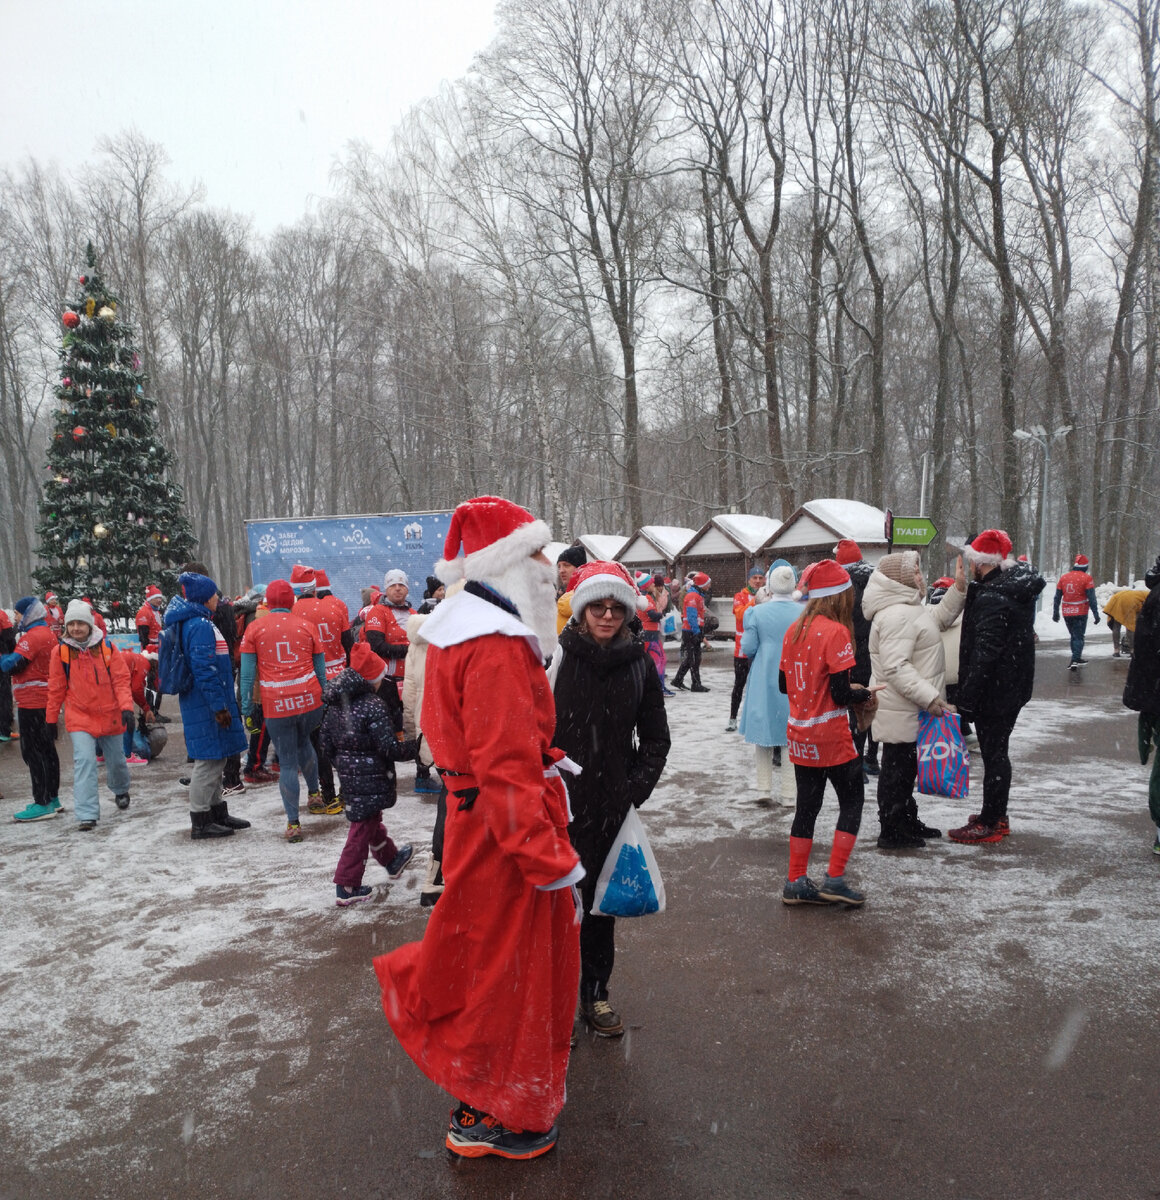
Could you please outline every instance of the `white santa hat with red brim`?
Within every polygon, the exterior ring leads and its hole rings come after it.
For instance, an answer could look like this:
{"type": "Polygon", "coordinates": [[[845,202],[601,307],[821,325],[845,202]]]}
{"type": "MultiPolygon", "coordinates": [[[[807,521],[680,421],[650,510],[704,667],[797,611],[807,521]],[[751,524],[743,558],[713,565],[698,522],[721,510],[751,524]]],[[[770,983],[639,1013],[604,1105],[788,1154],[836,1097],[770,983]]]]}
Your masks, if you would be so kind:
{"type": "Polygon", "coordinates": [[[794,598],[811,600],[838,594],[852,587],[852,581],[848,572],[833,559],[825,559],[811,564],[805,568],[798,582],[798,588],[794,593],[794,598]]]}
{"type": "Polygon", "coordinates": [[[575,618],[579,621],[585,607],[592,602],[603,599],[612,600],[623,605],[628,613],[635,608],[648,608],[648,600],[638,592],[626,570],[621,564],[608,561],[595,560],[587,563],[576,571],[570,582],[572,611],[575,618]]]}
{"type": "Polygon", "coordinates": [[[1005,570],[1014,568],[1018,561],[1011,557],[1012,541],[1005,531],[998,529],[987,529],[978,534],[963,550],[963,556],[973,563],[983,566],[998,566],[1005,570]]]}
{"type": "Polygon", "coordinates": [[[508,570],[542,549],[551,541],[551,532],[546,524],[518,505],[501,497],[481,496],[464,502],[455,509],[444,547],[444,557],[436,564],[435,573],[444,583],[450,585],[462,579],[481,581],[498,578],[508,570]]]}

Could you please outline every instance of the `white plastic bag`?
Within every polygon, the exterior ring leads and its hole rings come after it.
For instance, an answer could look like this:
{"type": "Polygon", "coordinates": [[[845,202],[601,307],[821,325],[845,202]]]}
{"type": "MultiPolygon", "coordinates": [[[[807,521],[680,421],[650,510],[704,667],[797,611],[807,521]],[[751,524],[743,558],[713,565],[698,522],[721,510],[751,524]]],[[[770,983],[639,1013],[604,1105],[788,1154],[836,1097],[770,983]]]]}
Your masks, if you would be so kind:
{"type": "Polygon", "coordinates": [[[630,807],[598,877],[592,908],[593,914],[616,917],[634,917],[664,911],[666,900],[664,886],[655,857],[635,807],[630,807]]]}

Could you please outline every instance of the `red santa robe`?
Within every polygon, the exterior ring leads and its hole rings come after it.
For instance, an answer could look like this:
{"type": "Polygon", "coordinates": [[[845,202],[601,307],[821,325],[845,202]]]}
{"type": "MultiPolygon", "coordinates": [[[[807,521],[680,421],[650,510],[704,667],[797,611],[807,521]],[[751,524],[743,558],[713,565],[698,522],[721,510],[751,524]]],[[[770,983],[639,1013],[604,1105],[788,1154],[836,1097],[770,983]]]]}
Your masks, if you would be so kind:
{"type": "Polygon", "coordinates": [[[562,755],[550,748],[555,725],[554,703],[535,635],[512,614],[466,591],[441,603],[423,627],[429,644],[421,722],[436,762],[466,777],[446,779],[452,792],[476,785],[480,792],[468,809],[449,795],[445,834],[444,892],[431,914],[424,938],[374,960],[386,1016],[399,1041],[424,1074],[458,1100],[488,1112],[512,1130],[549,1130],[562,1108],[579,976],[578,920],[571,887],[538,888],[577,880],[584,874],[568,837],[568,796],[553,764],[562,755]]]}

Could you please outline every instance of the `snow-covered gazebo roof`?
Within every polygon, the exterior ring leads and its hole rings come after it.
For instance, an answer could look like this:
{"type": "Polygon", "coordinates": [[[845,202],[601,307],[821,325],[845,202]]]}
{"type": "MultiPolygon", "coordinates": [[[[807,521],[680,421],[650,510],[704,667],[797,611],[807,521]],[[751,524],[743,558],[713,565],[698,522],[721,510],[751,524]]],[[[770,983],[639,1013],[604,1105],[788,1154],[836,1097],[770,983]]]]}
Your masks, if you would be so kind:
{"type": "Polygon", "coordinates": [[[619,550],[626,544],[626,538],[621,535],[591,534],[581,534],[573,544],[579,544],[583,546],[590,561],[613,561],[619,550]]]}
{"type": "Polygon", "coordinates": [[[745,514],[721,514],[713,517],[698,531],[682,550],[681,558],[712,558],[735,555],[755,556],[783,524],[779,518],[745,514]]]}
{"type": "Polygon", "coordinates": [[[664,563],[671,566],[697,531],[691,528],[655,525],[642,526],[628,541],[615,558],[626,567],[632,567],[664,563]]]}
{"type": "Polygon", "coordinates": [[[886,551],[885,511],[860,501],[838,498],[823,498],[807,502],[791,515],[762,547],[762,551],[773,555],[792,550],[824,550],[828,554],[837,540],[851,539],[857,542],[864,552],[871,550],[876,558],[886,551]]]}

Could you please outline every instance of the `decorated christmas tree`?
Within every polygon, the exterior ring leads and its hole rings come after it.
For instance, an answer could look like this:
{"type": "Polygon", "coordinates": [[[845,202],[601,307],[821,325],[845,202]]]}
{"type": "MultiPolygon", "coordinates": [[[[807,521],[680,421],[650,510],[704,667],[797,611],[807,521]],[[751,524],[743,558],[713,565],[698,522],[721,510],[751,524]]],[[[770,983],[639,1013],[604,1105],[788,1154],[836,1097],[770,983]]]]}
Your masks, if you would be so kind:
{"type": "Polygon", "coordinates": [[[183,513],[182,492],[170,477],[175,459],[158,434],[155,402],[150,398],[131,327],[117,320],[118,300],[105,289],[98,272],[96,256],[90,243],[77,299],[63,314],[60,381],[54,391],[60,403],[47,453],[52,478],[44,486],[38,527],[40,567],[33,573],[42,590],[54,590],[63,601],[87,595],[102,612],[115,618],[133,616],[150,582],[169,592],[175,588],[177,568],[193,555],[196,543],[183,513]]]}

